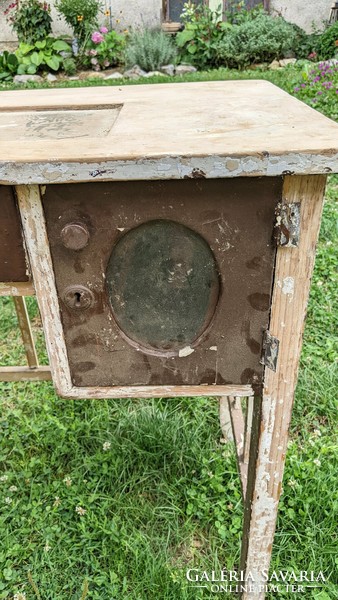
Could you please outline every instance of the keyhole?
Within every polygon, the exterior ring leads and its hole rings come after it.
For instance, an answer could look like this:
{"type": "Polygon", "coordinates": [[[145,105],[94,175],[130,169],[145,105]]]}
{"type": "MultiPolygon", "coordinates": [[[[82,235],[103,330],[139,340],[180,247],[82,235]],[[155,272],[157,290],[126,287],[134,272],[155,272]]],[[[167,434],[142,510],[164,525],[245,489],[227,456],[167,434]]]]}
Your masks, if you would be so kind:
{"type": "Polygon", "coordinates": [[[82,294],[80,292],[76,292],[74,293],[75,301],[75,307],[80,307],[81,305],[81,298],[82,294]]]}

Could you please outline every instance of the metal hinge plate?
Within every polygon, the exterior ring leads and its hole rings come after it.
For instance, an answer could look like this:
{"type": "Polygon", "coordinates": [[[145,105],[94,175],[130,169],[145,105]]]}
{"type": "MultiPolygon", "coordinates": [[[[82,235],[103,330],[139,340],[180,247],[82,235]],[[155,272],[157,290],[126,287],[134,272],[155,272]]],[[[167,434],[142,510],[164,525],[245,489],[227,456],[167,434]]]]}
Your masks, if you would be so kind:
{"type": "Polygon", "coordinates": [[[286,204],[279,203],[276,208],[276,220],[274,230],[274,236],[278,245],[285,247],[298,247],[300,234],[300,211],[301,203],[284,203],[286,204]]]}
{"type": "Polygon", "coordinates": [[[263,351],[262,358],[260,362],[264,365],[270,369],[275,372],[276,371],[278,355],[279,351],[279,342],[278,338],[274,337],[267,329],[264,333],[263,342],[263,351]]]}

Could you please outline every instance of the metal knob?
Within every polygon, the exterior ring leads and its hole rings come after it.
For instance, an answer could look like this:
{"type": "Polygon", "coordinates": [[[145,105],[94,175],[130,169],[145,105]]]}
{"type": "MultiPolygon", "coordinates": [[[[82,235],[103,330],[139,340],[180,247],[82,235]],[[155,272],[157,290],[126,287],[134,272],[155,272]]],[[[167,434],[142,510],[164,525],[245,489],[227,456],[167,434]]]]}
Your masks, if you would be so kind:
{"type": "Polygon", "coordinates": [[[82,249],[88,244],[90,235],[86,225],[79,223],[69,223],[62,228],[61,235],[62,243],[66,248],[77,251],[82,249]]]}

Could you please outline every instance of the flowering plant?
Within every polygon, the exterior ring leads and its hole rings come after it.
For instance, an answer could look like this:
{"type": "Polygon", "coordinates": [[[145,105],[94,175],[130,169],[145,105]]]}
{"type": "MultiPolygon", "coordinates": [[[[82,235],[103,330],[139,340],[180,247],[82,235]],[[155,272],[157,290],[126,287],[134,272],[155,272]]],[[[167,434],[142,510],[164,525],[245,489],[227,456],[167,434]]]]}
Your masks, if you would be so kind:
{"type": "Polygon", "coordinates": [[[51,25],[52,19],[50,13],[50,5],[46,2],[41,2],[38,0],[26,0],[19,5],[17,1],[11,3],[4,12],[13,29],[16,33],[20,42],[31,43],[42,40],[51,33],[51,25]]]}
{"type": "Polygon", "coordinates": [[[121,61],[125,45],[125,38],[114,30],[110,31],[105,27],[101,27],[100,29],[93,32],[90,39],[86,45],[86,49],[82,61],[84,66],[92,68],[97,71],[116,65],[121,61]]]}
{"type": "Polygon", "coordinates": [[[325,61],[314,65],[306,66],[302,74],[302,81],[293,88],[293,91],[299,99],[304,101],[333,119],[338,120],[338,65],[333,61],[325,61]]]}
{"type": "Polygon", "coordinates": [[[72,29],[81,46],[85,44],[93,28],[97,26],[97,21],[98,15],[101,10],[102,6],[101,0],[57,0],[56,7],[59,13],[62,14],[66,22],[72,29]]]}

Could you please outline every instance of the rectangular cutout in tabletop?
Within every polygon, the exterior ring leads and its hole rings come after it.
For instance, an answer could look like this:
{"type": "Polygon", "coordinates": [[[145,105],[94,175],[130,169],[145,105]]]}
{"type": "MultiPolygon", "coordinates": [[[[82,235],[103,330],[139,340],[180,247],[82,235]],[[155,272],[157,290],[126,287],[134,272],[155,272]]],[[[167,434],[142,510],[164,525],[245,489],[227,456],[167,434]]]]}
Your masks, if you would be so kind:
{"type": "Polygon", "coordinates": [[[34,140],[41,139],[70,139],[94,137],[104,137],[109,134],[118,116],[122,105],[116,105],[99,107],[50,109],[30,110],[0,111],[0,141],[34,140]]]}

